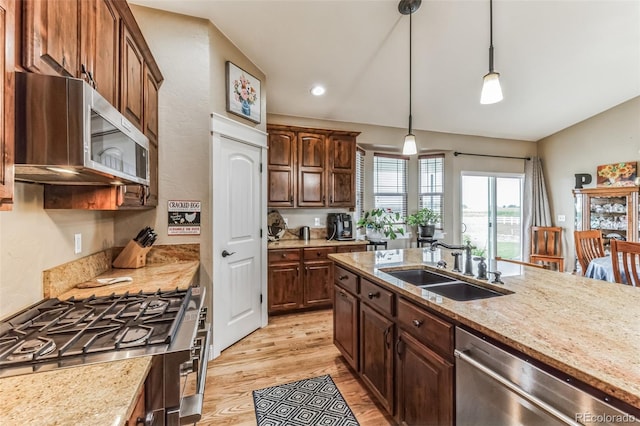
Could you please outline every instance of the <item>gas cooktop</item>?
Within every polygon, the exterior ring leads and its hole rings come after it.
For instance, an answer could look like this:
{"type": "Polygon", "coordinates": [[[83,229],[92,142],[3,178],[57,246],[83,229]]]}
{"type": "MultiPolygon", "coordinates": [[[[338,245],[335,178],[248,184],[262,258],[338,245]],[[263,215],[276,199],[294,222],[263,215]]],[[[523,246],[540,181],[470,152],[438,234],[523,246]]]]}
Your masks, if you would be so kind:
{"type": "Polygon", "coordinates": [[[188,350],[196,332],[202,300],[199,286],[185,290],[159,291],[152,293],[129,293],[83,299],[46,299],[0,323],[0,377],[106,360],[112,360],[177,351],[188,350]]]}

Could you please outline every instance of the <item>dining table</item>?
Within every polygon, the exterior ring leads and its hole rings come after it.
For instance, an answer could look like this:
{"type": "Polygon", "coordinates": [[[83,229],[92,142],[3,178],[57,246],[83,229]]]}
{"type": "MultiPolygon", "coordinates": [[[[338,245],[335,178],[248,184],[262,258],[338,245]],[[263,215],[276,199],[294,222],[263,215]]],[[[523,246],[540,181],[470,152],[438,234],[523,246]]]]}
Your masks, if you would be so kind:
{"type": "MultiPolygon", "coordinates": [[[[596,258],[590,261],[590,262],[585,273],[585,277],[608,281],[611,282],[616,282],[613,269],[613,263],[610,255],[596,258]]],[[[622,261],[620,259],[619,264],[621,279],[624,284],[626,284],[626,277],[624,273],[622,261]]]]}

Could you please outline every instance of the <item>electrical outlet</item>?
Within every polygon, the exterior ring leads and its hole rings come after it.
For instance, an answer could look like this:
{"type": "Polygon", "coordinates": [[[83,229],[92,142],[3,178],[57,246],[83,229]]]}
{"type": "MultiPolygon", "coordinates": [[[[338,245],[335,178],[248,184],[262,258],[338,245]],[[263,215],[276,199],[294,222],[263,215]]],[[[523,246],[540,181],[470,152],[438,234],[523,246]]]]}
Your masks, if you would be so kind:
{"type": "Polygon", "coordinates": [[[566,220],[566,219],[565,215],[558,215],[557,217],[557,221],[560,222],[565,222],[566,220]]]}
{"type": "Polygon", "coordinates": [[[320,226],[320,218],[316,217],[315,219],[314,217],[314,226],[320,226]]]}
{"type": "Polygon", "coordinates": [[[78,254],[81,253],[82,249],[82,235],[79,233],[75,234],[74,235],[74,254],[78,254]]]}
{"type": "Polygon", "coordinates": [[[287,217],[283,217],[283,219],[286,227],[287,226],[288,228],[288,219],[287,217]]]}

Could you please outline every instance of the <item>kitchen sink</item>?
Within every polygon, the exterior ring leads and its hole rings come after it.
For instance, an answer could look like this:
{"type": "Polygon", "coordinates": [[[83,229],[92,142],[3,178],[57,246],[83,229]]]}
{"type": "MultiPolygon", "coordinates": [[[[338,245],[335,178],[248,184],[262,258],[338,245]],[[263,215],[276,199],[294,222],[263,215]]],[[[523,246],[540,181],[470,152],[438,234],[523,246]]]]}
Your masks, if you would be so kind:
{"type": "Polygon", "coordinates": [[[446,283],[459,281],[455,279],[441,274],[439,274],[423,269],[410,269],[406,270],[384,271],[386,273],[403,281],[408,282],[417,286],[446,283]]]}
{"type": "Polygon", "coordinates": [[[439,284],[421,285],[417,286],[428,291],[456,301],[467,301],[502,296],[502,293],[468,283],[459,281],[455,281],[457,282],[439,284]]]}
{"type": "Polygon", "coordinates": [[[414,285],[420,288],[453,300],[460,301],[466,301],[482,299],[505,295],[503,293],[463,281],[435,272],[420,268],[415,269],[393,270],[382,270],[383,272],[396,278],[414,285]]]}

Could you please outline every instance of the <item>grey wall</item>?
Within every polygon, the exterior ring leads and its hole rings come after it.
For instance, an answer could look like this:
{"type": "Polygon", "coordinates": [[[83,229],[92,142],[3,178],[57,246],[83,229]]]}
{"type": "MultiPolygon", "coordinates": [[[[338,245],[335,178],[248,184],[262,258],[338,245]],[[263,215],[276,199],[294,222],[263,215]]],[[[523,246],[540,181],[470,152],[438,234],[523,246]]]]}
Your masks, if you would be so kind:
{"type": "Polygon", "coordinates": [[[596,187],[596,166],[623,161],[638,161],[640,157],[640,96],[550,136],[538,142],[539,155],[544,161],[544,171],[555,226],[561,226],[566,230],[565,247],[567,268],[572,269],[575,258],[573,235],[574,225],[574,201],[572,190],[575,185],[574,173],[590,173],[593,177],[592,184],[586,187],[596,187]],[[557,221],[558,215],[566,215],[566,222],[562,223],[557,221]]]}

